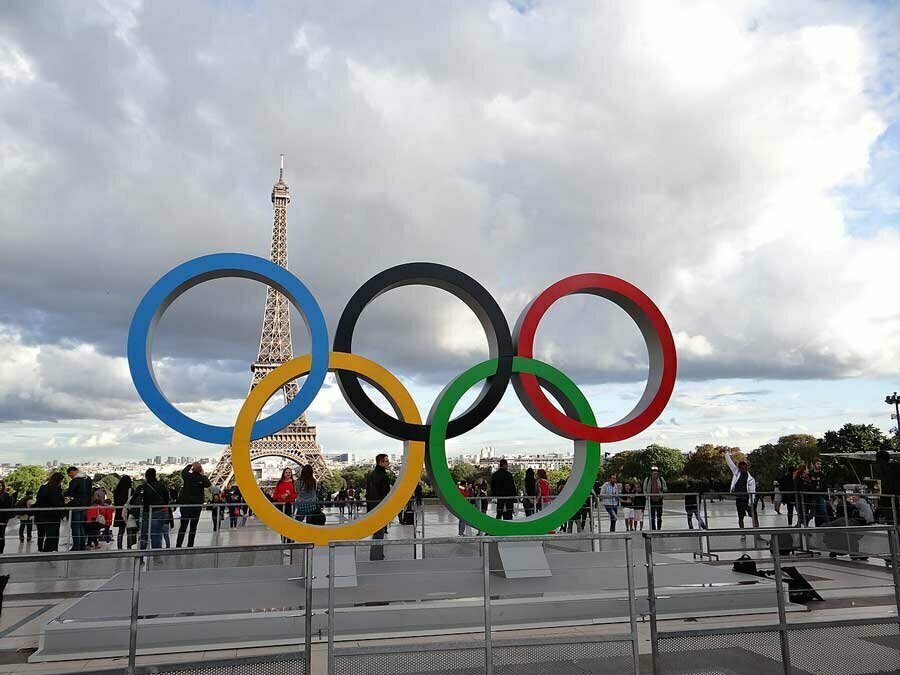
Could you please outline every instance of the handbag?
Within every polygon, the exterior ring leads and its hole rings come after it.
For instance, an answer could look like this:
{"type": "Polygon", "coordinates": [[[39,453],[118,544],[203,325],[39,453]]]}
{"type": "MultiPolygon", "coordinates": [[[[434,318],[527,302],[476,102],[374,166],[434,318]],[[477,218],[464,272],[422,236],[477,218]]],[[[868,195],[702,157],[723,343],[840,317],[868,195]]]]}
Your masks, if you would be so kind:
{"type": "Polygon", "coordinates": [[[106,518],[103,514],[98,514],[95,519],[95,522],[101,526],[101,527],[105,527],[107,525],[106,518]]]}
{"type": "Polygon", "coordinates": [[[320,510],[307,516],[306,520],[308,524],[313,525],[320,526],[324,526],[326,523],[326,517],[324,513],[320,510]]]}

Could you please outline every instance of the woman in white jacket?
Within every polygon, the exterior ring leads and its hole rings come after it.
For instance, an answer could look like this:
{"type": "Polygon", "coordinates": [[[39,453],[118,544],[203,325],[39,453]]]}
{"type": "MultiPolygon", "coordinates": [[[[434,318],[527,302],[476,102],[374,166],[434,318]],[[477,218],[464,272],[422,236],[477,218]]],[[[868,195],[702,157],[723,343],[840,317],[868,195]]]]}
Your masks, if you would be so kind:
{"type": "Polygon", "coordinates": [[[756,488],[756,481],[749,472],[749,464],[743,460],[735,464],[730,452],[725,452],[725,459],[733,475],[731,483],[730,492],[735,494],[739,527],[744,529],[744,517],[750,515],[753,527],[759,526],[755,508],[754,508],[756,488]]]}

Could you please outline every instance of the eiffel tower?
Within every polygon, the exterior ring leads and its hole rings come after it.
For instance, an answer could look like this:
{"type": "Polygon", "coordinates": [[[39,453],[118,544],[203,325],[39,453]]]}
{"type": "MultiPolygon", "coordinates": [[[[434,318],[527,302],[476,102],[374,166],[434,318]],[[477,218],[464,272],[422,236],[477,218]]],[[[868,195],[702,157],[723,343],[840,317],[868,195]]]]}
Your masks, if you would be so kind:
{"type": "MultiPolygon", "coordinates": [[[[269,286],[267,293],[257,360],[250,367],[252,375],[250,390],[270,372],[293,357],[290,317],[290,302],[281,294],[269,286]]],[[[317,480],[329,472],[316,439],[316,426],[309,426],[305,413],[287,427],[273,435],[256,440],[251,442],[251,461],[265,457],[282,457],[293,461],[301,466],[311,464],[317,480]]],[[[274,185],[271,196],[274,212],[273,232],[271,247],[271,260],[287,270],[288,264],[286,214],[290,198],[289,189],[283,180],[284,155],[281,155],[281,165],[278,182],[274,185]]],[[[232,455],[230,445],[225,450],[210,478],[212,485],[226,487],[233,478],[232,455]]],[[[288,403],[298,394],[299,386],[295,380],[283,385],[284,403],[288,403]]]]}

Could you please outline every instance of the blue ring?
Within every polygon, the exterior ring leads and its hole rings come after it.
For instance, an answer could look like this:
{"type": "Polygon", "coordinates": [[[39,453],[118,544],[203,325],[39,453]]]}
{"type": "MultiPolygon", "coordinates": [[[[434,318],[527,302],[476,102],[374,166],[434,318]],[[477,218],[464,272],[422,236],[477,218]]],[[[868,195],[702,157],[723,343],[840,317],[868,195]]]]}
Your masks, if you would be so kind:
{"type": "Polygon", "coordinates": [[[233,428],[202,423],[180,412],[163,395],[155,379],[150,356],[153,333],[160,318],[171,303],[185,291],[205,281],[220,278],[245,278],[258,281],[274,288],[281,293],[300,311],[311,337],[312,367],[296,397],[279,411],[254,423],[251,435],[253,440],[272,435],[286,427],[303,413],[321,389],[328,369],[329,343],[324,315],[314,297],[300,280],[281,266],[260,257],[236,253],[219,253],[192,259],[174,268],[157,281],[147,292],[136,309],[128,334],[127,355],[131,375],[138,393],[148,407],[164,424],[190,438],[220,445],[230,445],[233,428]]]}

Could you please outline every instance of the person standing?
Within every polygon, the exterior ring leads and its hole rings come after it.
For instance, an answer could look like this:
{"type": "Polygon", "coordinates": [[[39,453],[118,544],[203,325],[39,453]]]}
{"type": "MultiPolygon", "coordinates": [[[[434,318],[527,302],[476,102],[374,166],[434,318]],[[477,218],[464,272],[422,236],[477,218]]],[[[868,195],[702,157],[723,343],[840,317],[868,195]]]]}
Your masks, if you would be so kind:
{"type": "MultiPolygon", "coordinates": [[[[224,513],[226,506],[224,497],[220,490],[215,490],[212,495],[208,507],[211,515],[213,530],[214,534],[218,532],[224,517],[224,513]]],[[[286,541],[285,537],[281,537],[282,542],[286,541]]],[[[282,506],[276,503],[276,506],[282,506]]]]}
{"type": "Polygon", "coordinates": [[[686,518],[689,529],[693,529],[693,519],[696,518],[699,529],[707,529],[707,526],[699,514],[699,506],[702,502],[702,493],[686,493],[684,498],[686,518]]]}
{"type": "Polygon", "coordinates": [[[531,516],[535,512],[536,481],[534,469],[530,467],[525,470],[523,485],[523,497],[522,501],[525,517],[531,516]]]}
{"type": "Polygon", "coordinates": [[[634,519],[633,530],[643,530],[643,520],[646,503],[646,497],[641,490],[641,485],[636,481],[633,486],[633,495],[632,499],[634,508],[634,519]]]}
{"type": "Polygon", "coordinates": [[[631,483],[626,482],[622,484],[621,494],[619,498],[619,503],[623,511],[623,517],[625,521],[626,531],[634,531],[634,508],[633,491],[631,483]]]}
{"type": "MultiPolygon", "coordinates": [[[[786,506],[787,522],[788,527],[792,526],[796,503],[796,490],[794,482],[794,477],[795,467],[789,465],[784,475],[779,478],[778,483],[778,488],[781,495],[782,504],[786,506]]],[[[798,510],[798,526],[800,520],[798,510]]]]}
{"type": "Polygon", "coordinates": [[[793,481],[795,492],[798,498],[797,511],[798,525],[806,526],[809,521],[813,519],[815,510],[815,505],[810,492],[812,489],[812,483],[810,479],[809,472],[806,464],[800,464],[794,472],[793,481]]]}
{"type": "Polygon", "coordinates": [[[308,464],[301,469],[300,477],[296,484],[295,517],[298,521],[305,521],[310,522],[310,516],[321,511],[321,507],[318,501],[317,494],[317,485],[312,466],[308,464]]]}
{"type": "Polygon", "coordinates": [[[735,495],[735,499],[739,528],[745,528],[744,520],[746,516],[750,515],[753,527],[758,527],[755,505],[756,481],[749,472],[749,464],[743,460],[735,464],[730,452],[725,452],[725,460],[733,475],[730,488],[730,492],[735,495]]]}
{"type": "Polygon", "coordinates": [[[31,509],[35,503],[33,491],[28,490],[23,498],[18,501],[16,505],[19,522],[19,542],[26,542],[26,533],[28,542],[32,541],[33,529],[33,516],[31,509]]]}
{"type": "Polygon", "coordinates": [[[537,470],[536,495],[535,507],[538,512],[551,503],[551,487],[548,479],[546,470],[542,468],[537,470]]]}
{"type": "Polygon", "coordinates": [[[180,515],[179,526],[176,541],[176,548],[182,547],[187,532],[187,547],[194,547],[197,528],[205,499],[205,491],[212,487],[208,478],[205,474],[202,466],[198,461],[186,466],[181,473],[183,482],[178,501],[180,502],[180,515]]]}
{"type": "Polygon", "coordinates": [[[154,549],[162,548],[162,530],[165,522],[168,518],[169,493],[167,488],[157,478],[156,470],[151,467],[146,470],[144,484],[139,488],[142,508],[140,548],[146,549],[149,541],[150,547],[154,549]]]}
{"type": "Polygon", "coordinates": [[[86,527],[86,517],[87,509],[92,505],[93,489],[92,483],[88,478],[81,476],[78,467],[71,466],[67,470],[70,482],[65,494],[67,498],[67,504],[70,508],[70,523],[72,535],[72,551],[86,551],[87,538],[86,527]]]}
{"type": "MultiPolygon", "coordinates": [[[[117,529],[117,548],[121,550],[126,533],[128,521],[128,510],[126,507],[132,494],[132,478],[128,475],[122,475],[113,491],[113,503],[115,510],[114,523],[117,529]]],[[[128,548],[130,549],[132,544],[129,541],[128,548]]]]}
{"type": "Polygon", "coordinates": [[[781,495],[780,484],[778,480],[774,480],[773,483],[773,506],[775,510],[776,514],[781,515],[782,493],[781,495]]]}
{"type": "MultiPolygon", "coordinates": [[[[290,467],[285,467],[279,480],[273,491],[273,498],[276,504],[277,508],[289,517],[293,517],[293,505],[297,497],[295,482],[293,471],[290,467]]],[[[281,538],[281,543],[288,543],[289,539],[283,536],[281,538]]]]}
{"type": "MultiPolygon", "coordinates": [[[[465,482],[461,482],[457,485],[461,495],[469,501],[471,497],[470,489],[465,482]]],[[[458,536],[465,536],[467,526],[466,521],[459,517],[458,522],[458,536]]]]}
{"type": "Polygon", "coordinates": [[[490,481],[490,488],[491,496],[497,499],[496,518],[502,520],[513,520],[514,500],[518,495],[518,491],[516,487],[514,478],[508,469],[508,464],[506,459],[500,459],[498,468],[492,475],[490,481]]]}
{"type": "Polygon", "coordinates": [[[664,495],[667,491],[667,485],[665,480],[660,474],[658,467],[654,466],[651,469],[650,476],[644,479],[643,486],[643,493],[649,498],[650,504],[650,520],[651,530],[660,530],[662,526],[663,503],[664,495]]]}
{"type": "Polygon", "coordinates": [[[891,460],[891,441],[885,441],[876,453],[876,459],[879,465],[880,485],[879,511],[883,513],[887,522],[896,523],[897,515],[900,510],[897,496],[900,492],[900,464],[891,460]]]}
{"type": "Polygon", "coordinates": [[[38,490],[35,503],[36,512],[37,546],[39,552],[53,552],[58,551],[60,524],[64,512],[65,498],[61,487],[65,476],[59,472],[54,472],[38,490]]]}
{"type": "Polygon", "coordinates": [[[611,474],[601,487],[600,491],[600,495],[604,507],[609,516],[610,522],[610,532],[615,532],[616,528],[619,502],[619,495],[621,492],[621,487],[617,482],[617,478],[615,474],[611,474]]]}
{"type": "MultiPolygon", "coordinates": [[[[391,489],[391,482],[388,472],[390,461],[388,454],[378,453],[375,459],[375,467],[367,476],[365,485],[367,508],[368,512],[374,511],[387,496],[391,489]]],[[[384,545],[372,545],[370,549],[370,561],[376,561],[384,560],[384,545]]],[[[387,532],[387,524],[372,535],[373,540],[383,540],[387,532]]]]}
{"type": "Polygon", "coordinates": [[[820,527],[828,521],[828,509],[826,496],[826,484],[821,457],[816,457],[813,462],[813,467],[809,474],[809,479],[812,491],[815,493],[812,497],[812,502],[813,508],[811,509],[814,514],[815,526],[820,527]]]}

